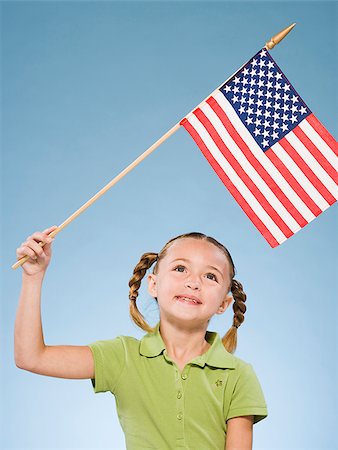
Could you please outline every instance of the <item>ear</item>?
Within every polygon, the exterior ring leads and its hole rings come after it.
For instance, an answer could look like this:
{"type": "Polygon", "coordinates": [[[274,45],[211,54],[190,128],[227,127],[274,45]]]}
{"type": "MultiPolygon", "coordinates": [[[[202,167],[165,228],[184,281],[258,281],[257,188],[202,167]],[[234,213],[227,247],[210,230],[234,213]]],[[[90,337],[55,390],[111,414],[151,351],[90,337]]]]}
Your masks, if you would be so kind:
{"type": "Polygon", "coordinates": [[[157,297],[157,283],[156,285],[157,278],[155,274],[149,274],[147,278],[148,284],[148,291],[151,296],[155,298],[157,297]]]}
{"type": "Polygon", "coordinates": [[[233,299],[232,295],[226,295],[219,307],[217,313],[218,314],[223,314],[228,307],[232,304],[233,300],[233,299]]]}

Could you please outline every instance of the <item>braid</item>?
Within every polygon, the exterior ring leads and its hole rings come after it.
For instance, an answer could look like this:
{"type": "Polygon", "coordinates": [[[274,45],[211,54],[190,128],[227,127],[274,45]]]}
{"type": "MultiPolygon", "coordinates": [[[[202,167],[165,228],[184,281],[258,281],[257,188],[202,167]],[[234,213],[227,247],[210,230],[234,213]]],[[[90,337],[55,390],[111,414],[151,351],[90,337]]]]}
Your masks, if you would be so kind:
{"type": "Polygon", "coordinates": [[[141,257],[139,262],[134,269],[133,274],[129,282],[130,291],[129,292],[129,298],[130,300],[129,309],[132,320],[141,328],[145,331],[150,332],[154,331],[154,329],[148,325],[143,316],[138,309],[136,304],[136,300],[138,296],[138,291],[141,285],[141,282],[147,271],[158,258],[158,253],[144,253],[141,257]]]}
{"type": "Polygon", "coordinates": [[[234,313],[233,322],[232,326],[225,335],[222,339],[223,344],[227,351],[233,354],[236,349],[237,345],[237,330],[239,326],[243,323],[244,319],[244,315],[246,311],[246,307],[245,303],[247,297],[243,290],[242,284],[238,280],[232,279],[231,289],[232,295],[234,299],[233,309],[234,313]]]}

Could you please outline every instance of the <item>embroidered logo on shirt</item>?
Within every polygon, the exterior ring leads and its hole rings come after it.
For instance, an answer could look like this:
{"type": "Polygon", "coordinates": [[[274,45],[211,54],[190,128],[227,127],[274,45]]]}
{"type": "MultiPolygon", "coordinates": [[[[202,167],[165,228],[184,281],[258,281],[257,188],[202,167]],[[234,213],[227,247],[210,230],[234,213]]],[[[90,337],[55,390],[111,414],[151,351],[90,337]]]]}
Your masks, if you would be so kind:
{"type": "Polygon", "coordinates": [[[223,381],[219,379],[217,379],[217,382],[216,380],[215,384],[217,387],[221,387],[222,385],[222,383],[223,381]]]}

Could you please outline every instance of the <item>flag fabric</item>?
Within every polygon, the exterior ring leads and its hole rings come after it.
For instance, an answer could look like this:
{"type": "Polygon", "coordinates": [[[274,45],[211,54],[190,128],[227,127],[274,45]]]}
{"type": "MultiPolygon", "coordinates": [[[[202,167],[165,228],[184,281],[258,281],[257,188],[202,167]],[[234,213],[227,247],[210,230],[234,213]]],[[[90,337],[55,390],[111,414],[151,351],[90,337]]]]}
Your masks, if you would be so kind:
{"type": "Polygon", "coordinates": [[[180,122],[192,137],[219,177],[246,214],[272,247],[276,247],[294,234],[334,203],[338,197],[338,153],[337,142],[313,114],[282,72],[265,47],[245,64],[241,69],[180,122]]]}

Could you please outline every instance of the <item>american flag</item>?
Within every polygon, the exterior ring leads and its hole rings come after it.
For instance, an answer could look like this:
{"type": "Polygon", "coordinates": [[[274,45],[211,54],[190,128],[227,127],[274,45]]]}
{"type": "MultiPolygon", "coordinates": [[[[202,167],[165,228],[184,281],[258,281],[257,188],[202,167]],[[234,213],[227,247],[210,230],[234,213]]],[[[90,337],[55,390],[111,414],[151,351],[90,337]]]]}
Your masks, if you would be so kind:
{"type": "Polygon", "coordinates": [[[338,161],[338,153],[337,142],[313,114],[295,90],[266,49],[262,49],[233,76],[180,122],[192,137],[219,177],[246,214],[272,247],[276,247],[297,232],[335,202],[338,197],[337,175],[338,161]]]}

